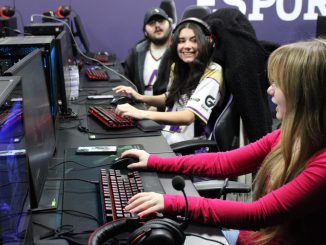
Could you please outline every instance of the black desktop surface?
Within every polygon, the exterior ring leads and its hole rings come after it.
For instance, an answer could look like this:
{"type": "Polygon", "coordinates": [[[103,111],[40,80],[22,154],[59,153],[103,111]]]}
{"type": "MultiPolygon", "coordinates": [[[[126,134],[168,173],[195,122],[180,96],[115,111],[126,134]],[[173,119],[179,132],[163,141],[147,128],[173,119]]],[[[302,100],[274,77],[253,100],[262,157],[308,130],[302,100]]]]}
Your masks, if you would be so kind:
{"type": "MultiPolygon", "coordinates": [[[[76,148],[80,146],[107,145],[121,145],[142,144],[146,151],[161,156],[173,156],[174,154],[169,146],[163,136],[143,137],[102,140],[89,140],[86,134],[74,129],[59,130],[58,136],[60,143],[57,148],[56,156],[53,158],[51,166],[49,170],[49,179],[53,179],[52,181],[48,180],[44,188],[43,197],[41,201],[40,207],[48,208],[51,202],[55,199],[59,215],[51,214],[37,216],[33,215],[36,222],[55,227],[62,225],[73,225],[75,232],[95,229],[100,225],[101,219],[98,185],[83,181],[81,180],[99,181],[99,168],[94,167],[108,163],[112,160],[112,156],[108,155],[95,155],[85,156],[75,154],[76,148]],[[66,178],[66,181],[54,180],[66,178]],[[91,167],[91,168],[82,167],[83,165],[91,167]]],[[[220,230],[214,226],[204,226],[201,224],[191,224],[186,231],[192,233],[198,234],[210,239],[216,239],[226,245],[227,243],[220,230]]],[[[181,193],[173,188],[171,181],[175,174],[159,173],[159,177],[166,193],[180,195],[181,193]]],[[[198,194],[189,178],[186,178],[186,186],[185,191],[188,196],[198,196],[198,194]]],[[[191,236],[186,239],[186,244],[195,244],[199,242],[203,244],[216,244],[213,242],[208,242],[200,238],[191,236]]],[[[39,227],[34,227],[37,234],[43,234],[48,231],[39,227]]],[[[78,241],[83,244],[87,244],[87,234],[78,241]]]]}
{"type": "MultiPolygon", "coordinates": [[[[82,126],[87,127],[86,121],[87,115],[87,95],[98,94],[113,94],[112,87],[124,83],[108,84],[110,86],[96,87],[92,87],[91,83],[81,76],[79,99],[69,104],[70,108],[79,115],[79,120],[75,122],[71,121],[61,121],[57,128],[57,143],[56,153],[52,160],[49,170],[49,175],[48,180],[45,185],[41,201],[39,207],[47,209],[52,204],[55,209],[48,212],[33,215],[34,222],[50,227],[57,228],[62,225],[72,225],[74,228],[74,232],[96,229],[100,224],[98,220],[101,216],[98,199],[99,191],[98,185],[83,180],[89,180],[95,182],[99,181],[99,166],[110,162],[113,156],[107,155],[94,155],[88,156],[78,155],[74,152],[78,146],[99,146],[106,145],[123,146],[137,144],[141,144],[147,152],[161,156],[174,156],[173,152],[162,135],[157,136],[122,138],[102,139],[90,140],[89,134],[78,130],[78,126],[82,126]]],[[[215,239],[223,244],[228,244],[221,232],[217,227],[191,223],[186,231],[197,234],[209,239],[215,239]]],[[[175,174],[159,173],[159,177],[166,193],[180,195],[181,193],[173,188],[171,181],[175,174]]],[[[216,242],[210,242],[197,237],[192,236],[186,238],[185,244],[216,244],[216,242]]],[[[185,191],[188,196],[198,196],[198,193],[194,187],[190,179],[186,177],[186,184],[185,191]]],[[[48,229],[39,225],[34,225],[34,233],[37,234],[36,239],[49,231],[48,229]]],[[[77,238],[81,244],[87,244],[88,234],[77,238]]]]}

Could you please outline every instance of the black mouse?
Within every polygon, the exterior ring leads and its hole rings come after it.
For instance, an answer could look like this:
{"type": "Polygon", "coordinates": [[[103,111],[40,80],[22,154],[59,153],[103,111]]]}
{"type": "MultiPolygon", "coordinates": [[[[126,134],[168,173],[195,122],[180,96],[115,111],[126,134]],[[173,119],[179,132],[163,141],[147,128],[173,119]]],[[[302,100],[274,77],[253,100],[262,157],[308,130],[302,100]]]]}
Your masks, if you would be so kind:
{"type": "Polygon", "coordinates": [[[123,158],[118,158],[114,160],[111,164],[111,169],[118,169],[120,170],[127,169],[127,166],[132,163],[138,162],[139,160],[135,158],[130,157],[127,157],[123,158]]]}
{"type": "Polygon", "coordinates": [[[111,104],[117,105],[122,104],[128,103],[131,104],[133,103],[133,99],[127,96],[114,96],[114,97],[111,102],[111,104]]]}

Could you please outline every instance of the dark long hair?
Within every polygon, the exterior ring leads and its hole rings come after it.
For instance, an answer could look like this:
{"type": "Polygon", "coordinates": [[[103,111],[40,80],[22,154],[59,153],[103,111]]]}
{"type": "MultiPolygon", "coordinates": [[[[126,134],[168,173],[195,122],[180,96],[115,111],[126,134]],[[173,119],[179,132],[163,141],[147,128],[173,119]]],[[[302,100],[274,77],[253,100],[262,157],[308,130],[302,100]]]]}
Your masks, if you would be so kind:
{"type": "Polygon", "coordinates": [[[212,46],[209,41],[209,38],[205,35],[203,31],[199,25],[193,22],[186,22],[177,27],[173,35],[171,47],[171,62],[175,64],[174,66],[173,79],[166,102],[166,106],[171,107],[175,102],[180,100],[181,96],[185,94],[189,96],[199,83],[200,79],[204,72],[210,61],[211,54],[212,50],[212,46]],[[179,41],[179,35],[182,29],[188,28],[193,30],[195,35],[198,46],[198,55],[191,65],[184,62],[179,58],[177,48],[179,41]]]}

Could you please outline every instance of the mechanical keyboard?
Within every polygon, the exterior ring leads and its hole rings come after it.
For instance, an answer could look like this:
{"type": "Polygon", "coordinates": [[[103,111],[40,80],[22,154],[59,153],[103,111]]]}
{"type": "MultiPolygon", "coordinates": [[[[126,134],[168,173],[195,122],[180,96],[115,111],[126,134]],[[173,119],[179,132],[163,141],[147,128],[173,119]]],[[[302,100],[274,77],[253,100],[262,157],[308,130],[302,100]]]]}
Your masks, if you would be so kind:
{"type": "Polygon", "coordinates": [[[88,111],[90,114],[92,116],[102,123],[107,127],[112,128],[120,128],[133,127],[135,126],[135,122],[133,118],[131,117],[125,116],[123,117],[117,114],[116,115],[115,108],[117,107],[111,106],[90,106],[88,111]]]}
{"type": "Polygon", "coordinates": [[[90,68],[86,68],[85,71],[85,73],[88,79],[92,81],[108,81],[109,79],[109,77],[106,71],[99,69],[90,68]]]}
{"type": "Polygon", "coordinates": [[[128,212],[124,212],[124,208],[127,204],[128,200],[134,195],[140,192],[147,191],[152,191],[160,193],[164,193],[164,190],[158,177],[156,172],[145,172],[122,170],[104,169],[100,169],[100,196],[104,222],[110,222],[110,221],[125,217],[129,217],[132,215],[128,212]]]}
{"type": "Polygon", "coordinates": [[[103,63],[108,63],[109,61],[109,56],[107,54],[101,53],[96,53],[98,54],[94,54],[94,58],[99,61],[103,63]]]}

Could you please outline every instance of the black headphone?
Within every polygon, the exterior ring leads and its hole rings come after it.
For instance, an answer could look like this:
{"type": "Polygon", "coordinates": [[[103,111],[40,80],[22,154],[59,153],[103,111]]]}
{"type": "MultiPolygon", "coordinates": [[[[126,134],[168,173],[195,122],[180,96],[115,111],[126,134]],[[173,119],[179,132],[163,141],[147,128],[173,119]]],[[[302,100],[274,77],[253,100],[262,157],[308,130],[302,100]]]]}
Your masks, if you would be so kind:
{"type": "Polygon", "coordinates": [[[0,17],[4,18],[8,18],[12,17],[15,13],[15,9],[14,7],[6,6],[2,6],[0,9],[0,17]]]}
{"type": "Polygon", "coordinates": [[[55,10],[54,14],[56,17],[64,19],[64,18],[68,16],[71,12],[70,6],[68,6],[60,5],[56,11],[55,10]]]}
{"type": "Polygon", "coordinates": [[[43,15],[52,17],[56,18],[63,19],[68,16],[71,12],[70,6],[66,6],[60,5],[57,10],[53,11],[51,10],[43,13],[43,15]]]}
{"type": "Polygon", "coordinates": [[[92,233],[88,241],[88,245],[97,245],[102,244],[109,239],[114,237],[124,232],[129,232],[128,238],[128,244],[135,245],[148,245],[152,244],[165,245],[181,245],[184,243],[185,237],[183,230],[183,225],[171,219],[165,218],[158,218],[152,219],[144,223],[140,218],[124,218],[118,220],[107,223],[96,230],[92,233]]]}
{"type": "Polygon", "coordinates": [[[178,28],[181,25],[188,22],[196,23],[202,30],[203,32],[208,38],[209,43],[213,46],[211,47],[215,47],[215,43],[216,41],[211,31],[211,29],[209,25],[204,21],[198,18],[193,17],[189,17],[182,20],[176,25],[173,31],[173,35],[178,28]]]}

